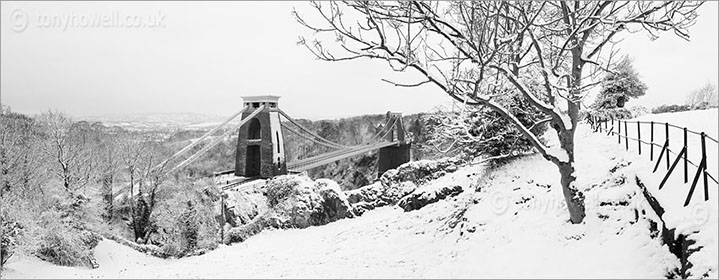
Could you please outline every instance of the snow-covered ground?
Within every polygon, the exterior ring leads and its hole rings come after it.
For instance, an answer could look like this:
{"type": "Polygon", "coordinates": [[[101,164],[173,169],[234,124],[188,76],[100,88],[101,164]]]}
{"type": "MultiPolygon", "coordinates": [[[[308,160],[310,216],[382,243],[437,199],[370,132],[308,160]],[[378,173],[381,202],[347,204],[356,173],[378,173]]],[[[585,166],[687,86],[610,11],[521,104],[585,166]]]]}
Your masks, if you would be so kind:
{"type": "Polygon", "coordinates": [[[715,185],[709,202],[697,199],[693,202],[701,211],[680,207],[686,193],[679,198],[671,197],[671,190],[682,187],[673,185],[659,191],[651,172],[652,164],[645,155],[639,156],[616,143],[616,138],[590,132],[587,126],[580,126],[577,136],[577,184],[585,191],[587,214],[584,224],[570,225],[555,166],[538,156],[525,157],[487,174],[481,165],[466,166],[426,184],[422,188],[433,188],[439,185],[461,185],[465,191],[459,195],[407,213],[395,205],[372,210],[357,218],[342,220],[323,226],[300,229],[264,231],[242,243],[221,247],[204,255],[174,260],[164,260],[145,255],[111,241],[102,241],[94,251],[100,265],[98,269],[58,267],[31,257],[10,259],[3,277],[13,278],[262,278],[277,277],[300,278],[388,278],[407,277],[418,278],[663,278],[680,263],[650,230],[649,218],[656,220],[633,179],[636,173],[664,205],[680,201],[678,206],[670,206],[665,217],[677,226],[703,230],[698,236],[705,247],[690,258],[695,264],[694,270],[717,278],[717,191],[715,185]]]}
{"type": "MultiPolygon", "coordinates": [[[[691,130],[698,132],[704,132],[713,139],[719,139],[719,108],[713,108],[711,109],[670,113],[644,115],[633,120],[646,122],[650,121],[668,123],[691,130]]],[[[707,168],[714,178],[718,178],[719,172],[719,144],[707,138],[705,146],[707,157],[707,168]]],[[[691,133],[687,133],[688,159],[698,165],[701,158],[701,136],[691,133]]],[[[670,148],[674,153],[679,153],[683,145],[683,130],[671,126],[669,129],[670,148]]],[[[655,123],[654,142],[662,145],[666,139],[665,134],[665,127],[655,123]]],[[[651,133],[651,126],[646,124],[641,125],[642,140],[649,142],[651,133]]],[[[637,138],[637,130],[636,123],[632,124],[630,120],[628,132],[629,137],[637,138]]],[[[637,145],[636,141],[630,141],[630,150],[637,152],[637,145]]],[[[649,146],[643,145],[642,153],[648,157],[649,153],[649,146]]],[[[690,176],[689,180],[692,180],[696,167],[689,167],[690,176]]],[[[661,148],[655,147],[655,158],[659,153],[661,148]]],[[[676,167],[683,168],[683,161],[676,167]]],[[[672,161],[675,157],[674,154],[671,155],[672,161]]],[[[663,165],[665,171],[667,165],[663,165]]]]}
{"type": "MultiPolygon", "coordinates": [[[[666,211],[663,218],[668,227],[677,229],[676,234],[687,234],[698,243],[691,248],[703,247],[698,251],[692,254],[689,259],[695,266],[690,270],[697,272],[711,269],[711,278],[717,278],[717,262],[719,262],[719,244],[717,240],[719,236],[719,185],[708,178],[708,198],[706,202],[702,177],[698,182],[688,206],[683,206],[689,192],[696,170],[694,166],[688,165],[688,183],[684,183],[683,165],[681,161],[671,175],[662,189],[658,189],[661,181],[666,173],[666,164],[662,163],[655,174],[651,172],[654,166],[649,160],[649,156],[645,149],[640,157],[637,153],[636,148],[630,146],[630,151],[624,155],[627,159],[638,163],[633,169],[644,182],[649,190],[655,196],[666,211]]],[[[715,139],[719,139],[719,109],[713,109],[642,116],[638,119],[644,121],[666,122],[687,128],[699,132],[703,132],[715,139]]],[[[719,145],[715,142],[706,140],[707,158],[707,171],[715,177],[719,179],[719,145]]],[[[689,158],[698,164],[701,157],[700,150],[700,137],[688,134],[688,144],[689,158]]],[[[681,130],[670,128],[670,145],[677,153],[683,145],[683,136],[681,130]]],[[[674,160],[677,156],[671,155],[670,160],[674,160]]],[[[654,156],[658,155],[657,149],[654,156]]]]}

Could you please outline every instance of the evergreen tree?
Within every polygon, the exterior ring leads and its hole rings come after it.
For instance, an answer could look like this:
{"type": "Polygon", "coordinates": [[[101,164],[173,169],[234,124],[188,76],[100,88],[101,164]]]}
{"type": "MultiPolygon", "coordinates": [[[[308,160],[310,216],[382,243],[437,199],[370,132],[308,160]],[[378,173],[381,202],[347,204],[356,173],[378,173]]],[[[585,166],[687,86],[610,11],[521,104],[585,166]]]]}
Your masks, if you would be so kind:
{"type": "Polygon", "coordinates": [[[593,106],[597,110],[607,109],[624,108],[625,104],[631,98],[637,98],[646,94],[647,86],[639,78],[638,74],[633,68],[631,59],[625,57],[617,66],[614,72],[608,73],[601,82],[601,90],[593,106]]]}

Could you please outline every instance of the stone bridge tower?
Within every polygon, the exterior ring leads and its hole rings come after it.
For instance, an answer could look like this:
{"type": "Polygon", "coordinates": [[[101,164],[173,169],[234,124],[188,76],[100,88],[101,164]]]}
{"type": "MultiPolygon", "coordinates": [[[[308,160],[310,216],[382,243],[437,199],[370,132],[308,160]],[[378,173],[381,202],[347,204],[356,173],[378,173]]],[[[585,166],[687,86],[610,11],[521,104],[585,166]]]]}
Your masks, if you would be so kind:
{"type": "Polygon", "coordinates": [[[265,108],[240,128],[237,142],[235,172],[235,176],[269,178],[278,175],[287,174],[287,169],[285,159],[285,150],[278,108],[278,102],[279,96],[266,95],[268,96],[251,96],[243,97],[243,101],[244,105],[247,109],[243,112],[242,117],[244,119],[258,108],[264,105],[265,108]]]}
{"type": "Polygon", "coordinates": [[[400,142],[395,146],[385,147],[378,150],[378,177],[382,176],[385,171],[396,168],[402,164],[410,161],[411,155],[411,143],[405,140],[405,132],[402,120],[402,114],[387,111],[386,116],[386,120],[389,120],[388,125],[394,125],[385,137],[384,141],[393,142],[400,142]]]}

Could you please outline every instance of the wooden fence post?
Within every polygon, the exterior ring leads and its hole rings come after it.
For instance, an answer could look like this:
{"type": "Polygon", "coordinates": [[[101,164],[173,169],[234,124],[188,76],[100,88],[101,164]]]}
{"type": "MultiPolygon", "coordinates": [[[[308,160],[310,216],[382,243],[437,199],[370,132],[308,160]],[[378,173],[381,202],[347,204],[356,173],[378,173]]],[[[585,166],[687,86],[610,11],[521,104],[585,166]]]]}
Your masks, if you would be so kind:
{"type": "MultiPolygon", "coordinates": [[[[667,149],[669,149],[669,124],[667,123],[665,123],[665,132],[667,149]]],[[[669,153],[667,150],[666,157],[666,166],[668,170],[670,166],[670,164],[669,153]]]]}
{"type": "Polygon", "coordinates": [[[669,170],[669,134],[668,127],[669,129],[668,123],[665,123],[665,140],[659,155],[657,161],[653,170],[653,172],[656,172],[658,168],[662,161],[662,158],[666,152],[667,166],[667,170],[669,170]]]}
{"type": "Polygon", "coordinates": [[[705,141],[706,135],[703,131],[701,134],[702,161],[703,162],[699,165],[702,167],[703,171],[704,187],[705,201],[709,201],[708,186],[707,176],[706,169],[707,162],[706,155],[706,148],[705,141]]]}
{"type": "Polygon", "coordinates": [[[641,130],[640,121],[637,121],[637,125],[638,139],[637,141],[638,145],[638,154],[641,155],[641,130]]]}
{"type": "Polygon", "coordinates": [[[651,121],[650,126],[650,161],[653,161],[653,156],[654,138],[654,121],[651,121]]]}
{"type": "Polygon", "coordinates": [[[618,143],[621,144],[621,120],[618,120],[617,125],[618,123],[618,143]]]}
{"type": "Polygon", "coordinates": [[[683,129],[684,147],[683,147],[686,152],[684,155],[684,183],[687,183],[688,181],[688,162],[687,135],[687,129],[685,126],[683,129]]]}
{"type": "Polygon", "coordinates": [[[706,202],[709,199],[708,194],[708,184],[706,170],[706,157],[705,140],[706,134],[703,132],[701,132],[702,153],[702,157],[701,161],[698,166],[697,171],[694,178],[684,204],[684,206],[688,206],[694,191],[700,175],[703,175],[704,183],[704,197],[706,202]]]}
{"type": "Polygon", "coordinates": [[[625,138],[625,147],[627,151],[629,148],[628,128],[628,124],[627,126],[628,121],[626,121],[624,122],[625,128],[624,126],[625,138]]]}

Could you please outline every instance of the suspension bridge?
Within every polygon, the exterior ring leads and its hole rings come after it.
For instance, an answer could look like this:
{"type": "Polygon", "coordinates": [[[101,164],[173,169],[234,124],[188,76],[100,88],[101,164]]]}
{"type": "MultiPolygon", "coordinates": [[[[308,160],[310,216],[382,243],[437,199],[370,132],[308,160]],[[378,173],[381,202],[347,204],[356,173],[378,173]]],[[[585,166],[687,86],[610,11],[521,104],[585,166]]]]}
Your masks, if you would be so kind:
{"type": "MultiPolygon", "coordinates": [[[[235,155],[235,169],[215,173],[215,175],[229,177],[220,185],[224,189],[258,179],[265,179],[280,175],[305,171],[334,162],[378,150],[378,175],[398,166],[410,160],[410,142],[405,140],[405,133],[401,113],[387,112],[384,124],[378,127],[374,136],[364,143],[348,146],[333,142],[317,134],[281,110],[278,105],[279,96],[243,96],[243,108],[212,129],[153,168],[155,170],[163,170],[170,174],[192,163],[233,133],[238,133],[235,155]],[[285,151],[285,136],[300,143],[294,143],[300,150],[285,151]],[[205,145],[194,153],[188,155],[191,150],[201,144],[205,145]],[[219,136],[214,135],[224,129],[219,136]]],[[[115,196],[127,191],[129,186],[116,192],[115,196]]]]}

